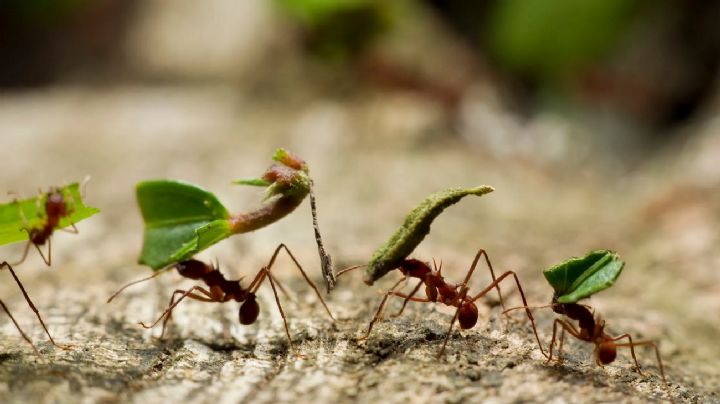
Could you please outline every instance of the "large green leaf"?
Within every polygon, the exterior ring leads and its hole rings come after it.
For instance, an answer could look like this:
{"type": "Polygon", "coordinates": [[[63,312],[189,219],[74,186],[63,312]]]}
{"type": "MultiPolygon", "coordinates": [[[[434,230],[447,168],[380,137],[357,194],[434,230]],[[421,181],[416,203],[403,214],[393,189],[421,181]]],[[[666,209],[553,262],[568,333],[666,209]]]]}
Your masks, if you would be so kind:
{"type": "MultiPolygon", "coordinates": [[[[47,194],[20,200],[0,205],[0,245],[23,241],[28,239],[28,229],[40,226],[45,220],[44,204],[47,194]],[[24,213],[27,222],[24,223],[20,210],[24,213]]],[[[60,188],[71,212],[68,217],[62,218],[57,228],[63,228],[79,222],[99,212],[99,209],[85,205],[80,193],[78,183],[74,183],[60,188]]]]}
{"type": "Polygon", "coordinates": [[[189,258],[218,241],[228,237],[231,233],[228,220],[230,216],[227,210],[211,192],[192,184],[174,180],[153,180],[139,183],[137,187],[137,198],[146,227],[142,252],[139,262],[149,266],[156,270],[176,262],[189,258]]]}
{"type": "Polygon", "coordinates": [[[547,269],[542,272],[554,290],[558,303],[574,303],[593,294],[612,286],[624,267],[624,263],[615,252],[607,250],[592,251],[582,258],[573,257],[559,264],[547,269]]]}
{"type": "Polygon", "coordinates": [[[466,189],[460,188],[452,188],[432,194],[426,198],[407,215],[403,224],[391,237],[386,243],[376,250],[367,266],[364,281],[370,285],[400,264],[411,253],[430,231],[430,227],[435,218],[448,207],[458,202],[466,196],[471,195],[481,196],[494,191],[491,186],[480,186],[466,189]]]}

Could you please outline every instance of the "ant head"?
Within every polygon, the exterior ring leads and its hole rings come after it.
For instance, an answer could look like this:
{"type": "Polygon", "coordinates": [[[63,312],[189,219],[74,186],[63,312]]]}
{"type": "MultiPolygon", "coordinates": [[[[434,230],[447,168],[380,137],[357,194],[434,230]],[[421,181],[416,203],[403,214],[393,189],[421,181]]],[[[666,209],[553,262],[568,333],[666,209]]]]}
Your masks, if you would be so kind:
{"type": "Polygon", "coordinates": [[[42,229],[37,228],[33,228],[29,230],[29,234],[28,235],[31,242],[36,245],[44,245],[46,241],[46,235],[42,230],[42,229]]]}
{"type": "Polygon", "coordinates": [[[46,213],[49,217],[65,216],[67,213],[67,206],[64,195],[60,189],[53,186],[46,195],[45,205],[46,213]]]}
{"type": "Polygon", "coordinates": [[[424,279],[426,275],[431,272],[430,268],[426,263],[416,259],[407,259],[402,261],[398,268],[403,274],[409,277],[413,277],[419,279],[424,279]]]}
{"type": "Polygon", "coordinates": [[[604,365],[612,362],[615,360],[617,353],[616,345],[612,340],[608,339],[603,342],[597,345],[596,350],[596,354],[598,361],[604,365]]]}
{"type": "Polygon", "coordinates": [[[202,278],[204,274],[208,272],[213,270],[213,267],[205,264],[204,262],[193,259],[184,261],[178,262],[175,266],[179,274],[184,277],[197,280],[202,278]]]}
{"type": "Polygon", "coordinates": [[[459,323],[462,329],[468,329],[473,327],[477,323],[478,317],[478,311],[477,307],[474,302],[469,301],[461,305],[459,309],[458,318],[459,323]]]}
{"type": "Polygon", "coordinates": [[[254,293],[249,293],[247,298],[242,304],[239,310],[239,320],[241,324],[246,325],[253,324],[256,320],[259,314],[259,305],[256,300],[256,297],[254,293]]]}

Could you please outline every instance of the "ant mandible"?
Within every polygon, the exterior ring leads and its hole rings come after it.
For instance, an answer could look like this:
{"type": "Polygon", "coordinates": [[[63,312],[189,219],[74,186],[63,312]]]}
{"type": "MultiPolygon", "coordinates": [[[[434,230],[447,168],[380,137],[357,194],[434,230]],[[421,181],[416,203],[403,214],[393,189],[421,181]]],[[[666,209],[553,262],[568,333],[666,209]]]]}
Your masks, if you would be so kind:
{"type": "MultiPolygon", "coordinates": [[[[50,334],[47,327],[35,305],[33,303],[26,290],[17,276],[11,265],[5,261],[0,264],[0,270],[7,268],[16,282],[29,306],[35,314],[52,344],[62,349],[69,349],[69,346],[60,345],[56,343],[50,334]]],[[[0,305],[22,336],[24,340],[28,342],[38,356],[42,356],[30,339],[21,328],[14,317],[12,315],[6,305],[0,299],[0,305]]]]}
{"type": "MultiPolygon", "coordinates": [[[[38,206],[44,197],[44,211],[39,205],[37,210],[42,222],[33,227],[27,226],[28,221],[22,208],[20,207],[17,198],[14,202],[18,204],[19,213],[25,226],[24,228],[28,233],[29,239],[20,260],[13,264],[18,265],[24,262],[27,257],[30,246],[34,245],[47,266],[51,266],[52,257],[51,254],[51,238],[55,230],[58,229],[61,219],[70,216],[74,211],[66,199],[64,194],[61,188],[52,186],[44,195],[39,189],[38,206]],[[40,247],[48,243],[47,259],[44,255],[40,247]],[[44,216],[41,216],[40,212],[44,212],[44,216]]],[[[65,228],[60,228],[60,230],[75,234],[80,233],[74,223],[69,223],[72,230],[65,228]]],[[[83,183],[83,195],[85,183],[88,181],[88,177],[83,183]]]]}
{"type": "MultiPolygon", "coordinates": [[[[432,270],[426,263],[416,259],[404,259],[397,268],[403,275],[403,278],[396,282],[385,294],[365,334],[360,339],[367,339],[375,323],[382,318],[382,313],[389,296],[395,296],[405,299],[399,311],[390,317],[400,316],[409,301],[427,303],[436,302],[457,308],[451,322],[441,348],[436,356],[441,357],[444,352],[454,325],[457,320],[462,329],[470,329],[477,323],[478,315],[478,310],[475,302],[493,289],[497,290],[501,306],[505,308],[499,285],[504,279],[512,275],[518,288],[523,302],[527,305],[525,295],[515,271],[507,271],[496,278],[493,268],[486,251],[481,248],[477,253],[462,283],[456,284],[447,282],[442,275],[442,264],[439,268],[434,262],[432,270]],[[469,295],[468,283],[481,257],[484,257],[493,281],[477,294],[469,295]],[[406,285],[410,278],[416,278],[420,280],[408,295],[396,290],[406,285]],[[426,297],[422,298],[414,296],[424,284],[426,297]]],[[[526,313],[531,322],[536,339],[540,343],[532,314],[528,308],[526,313]]],[[[338,277],[347,272],[363,266],[346,268],[338,273],[338,277]]],[[[541,352],[547,356],[540,345],[541,352]]]]}
{"type": "Polygon", "coordinates": [[[179,262],[146,278],[128,284],[121,288],[108,299],[108,304],[126,288],[132,285],[151,279],[168,270],[175,269],[183,277],[194,280],[202,280],[207,287],[194,286],[187,290],[177,289],[172,294],[167,308],[152,324],[138,323],[146,329],[154,328],[162,319],[162,329],[160,337],[162,339],[165,333],[166,326],[171,317],[173,309],[184,299],[188,298],[204,302],[224,303],[232,300],[242,303],[239,309],[239,320],[241,324],[246,325],[253,324],[258,317],[260,308],[256,300],[256,292],[266,279],[270,282],[277,307],[283,320],[286,334],[291,349],[295,350],[290,334],[285,314],[280,302],[275,284],[287,295],[287,291],[272,273],[271,269],[280,251],[283,250],[287,253],[306,281],[314,291],[331,319],[335,321],[334,317],[322,297],[315,283],[310,279],[297,260],[285,244],[280,244],[275,250],[268,264],[258,272],[248,287],[243,288],[239,280],[227,280],[220,271],[218,267],[193,259],[179,262]]]}

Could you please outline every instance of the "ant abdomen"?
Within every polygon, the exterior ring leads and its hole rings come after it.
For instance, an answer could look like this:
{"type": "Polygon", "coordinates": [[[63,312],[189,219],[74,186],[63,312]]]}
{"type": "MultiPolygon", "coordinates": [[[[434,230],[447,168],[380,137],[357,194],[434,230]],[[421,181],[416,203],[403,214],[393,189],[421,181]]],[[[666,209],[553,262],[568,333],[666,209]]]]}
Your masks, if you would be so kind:
{"type": "Polygon", "coordinates": [[[462,329],[469,329],[475,326],[477,322],[478,318],[478,311],[477,307],[474,302],[470,302],[462,305],[459,310],[458,316],[458,320],[460,325],[462,329]]]}
{"type": "Polygon", "coordinates": [[[29,232],[29,238],[32,243],[36,245],[44,245],[46,242],[49,236],[45,230],[44,232],[44,228],[40,229],[35,228],[37,229],[31,229],[29,232]]]}
{"type": "Polygon", "coordinates": [[[241,324],[246,325],[253,324],[256,320],[259,314],[259,305],[256,300],[255,294],[252,293],[247,296],[247,298],[242,304],[239,310],[239,320],[241,324]]]}

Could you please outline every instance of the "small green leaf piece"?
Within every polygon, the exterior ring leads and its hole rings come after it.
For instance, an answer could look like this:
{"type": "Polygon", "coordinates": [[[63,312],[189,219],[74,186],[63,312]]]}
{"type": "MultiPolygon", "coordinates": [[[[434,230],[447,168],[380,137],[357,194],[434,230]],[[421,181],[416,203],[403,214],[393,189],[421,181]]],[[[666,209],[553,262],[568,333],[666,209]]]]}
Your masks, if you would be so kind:
{"type": "Polygon", "coordinates": [[[367,266],[364,279],[365,284],[371,285],[377,280],[396,267],[411,253],[430,231],[430,227],[435,218],[448,207],[458,202],[466,196],[471,195],[481,196],[494,191],[491,186],[480,186],[466,189],[460,188],[453,188],[438,192],[427,197],[408,214],[403,224],[391,237],[386,243],[376,250],[367,266]]]}
{"type": "Polygon", "coordinates": [[[271,185],[272,183],[264,179],[260,178],[245,178],[247,179],[242,179],[234,181],[233,180],[233,184],[240,185],[247,185],[252,186],[267,187],[271,185]]]}
{"type": "MultiPolygon", "coordinates": [[[[47,194],[11,202],[0,205],[0,246],[29,239],[28,230],[44,224],[45,216],[44,206],[47,194]],[[20,211],[21,209],[27,222],[24,222],[20,211]]],[[[85,205],[80,192],[78,183],[73,183],[60,188],[71,212],[69,216],[61,219],[56,229],[64,228],[77,223],[98,213],[99,209],[85,205]]]]}
{"type": "Polygon", "coordinates": [[[138,203],[146,226],[143,247],[139,263],[147,265],[157,270],[176,262],[189,258],[218,241],[230,235],[228,211],[212,193],[193,184],[174,180],[152,180],[138,183],[136,191],[138,203]]]}
{"type": "Polygon", "coordinates": [[[622,271],[624,263],[615,252],[607,250],[592,251],[582,258],[574,257],[543,271],[544,276],[553,288],[557,302],[562,303],[574,303],[612,286],[622,271]]]}

